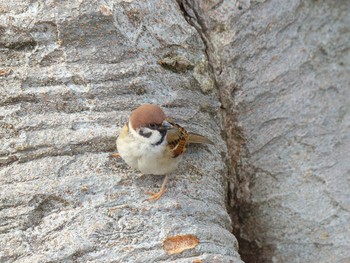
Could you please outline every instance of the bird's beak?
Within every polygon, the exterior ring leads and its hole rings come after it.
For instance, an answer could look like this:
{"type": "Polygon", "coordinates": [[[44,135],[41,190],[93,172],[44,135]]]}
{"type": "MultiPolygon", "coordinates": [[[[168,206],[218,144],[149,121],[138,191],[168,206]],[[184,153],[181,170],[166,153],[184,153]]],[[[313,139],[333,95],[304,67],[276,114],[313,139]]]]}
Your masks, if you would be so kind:
{"type": "Polygon", "coordinates": [[[169,130],[173,128],[173,127],[174,126],[167,121],[165,119],[159,129],[162,130],[169,130]]]}

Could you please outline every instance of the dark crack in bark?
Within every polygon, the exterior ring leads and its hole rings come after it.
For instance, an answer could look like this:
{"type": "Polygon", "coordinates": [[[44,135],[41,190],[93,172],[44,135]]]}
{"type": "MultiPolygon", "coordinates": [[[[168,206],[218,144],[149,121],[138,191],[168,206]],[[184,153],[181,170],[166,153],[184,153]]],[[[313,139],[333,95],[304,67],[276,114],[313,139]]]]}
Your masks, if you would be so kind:
{"type": "Polygon", "coordinates": [[[228,180],[227,201],[227,210],[232,220],[233,233],[239,242],[239,252],[242,258],[246,262],[259,262],[260,254],[263,252],[261,246],[254,241],[246,240],[241,235],[241,229],[246,215],[252,213],[253,209],[249,201],[250,197],[249,183],[251,178],[254,173],[254,169],[248,165],[246,159],[248,152],[245,147],[245,143],[246,139],[244,138],[242,128],[237,125],[237,113],[233,99],[233,95],[240,87],[239,81],[232,85],[226,83],[218,50],[212,42],[208,33],[208,29],[199,12],[200,8],[196,1],[177,0],[179,7],[188,23],[196,29],[200,36],[206,48],[205,52],[207,56],[208,62],[209,73],[213,80],[216,87],[221,105],[220,115],[222,124],[222,134],[227,146],[227,176],[228,180]]]}

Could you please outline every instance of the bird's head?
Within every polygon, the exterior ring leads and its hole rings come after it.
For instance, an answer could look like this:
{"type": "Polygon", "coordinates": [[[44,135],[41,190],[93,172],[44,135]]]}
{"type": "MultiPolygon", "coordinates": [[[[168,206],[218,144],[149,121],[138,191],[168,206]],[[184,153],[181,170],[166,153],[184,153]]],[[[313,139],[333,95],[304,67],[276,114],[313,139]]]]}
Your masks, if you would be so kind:
{"type": "Polygon", "coordinates": [[[170,123],[166,121],[166,116],[163,111],[159,106],[150,104],[145,104],[140,106],[131,113],[129,120],[129,128],[134,136],[136,138],[143,142],[155,145],[159,145],[162,144],[166,135],[168,130],[174,128],[170,123]]]}

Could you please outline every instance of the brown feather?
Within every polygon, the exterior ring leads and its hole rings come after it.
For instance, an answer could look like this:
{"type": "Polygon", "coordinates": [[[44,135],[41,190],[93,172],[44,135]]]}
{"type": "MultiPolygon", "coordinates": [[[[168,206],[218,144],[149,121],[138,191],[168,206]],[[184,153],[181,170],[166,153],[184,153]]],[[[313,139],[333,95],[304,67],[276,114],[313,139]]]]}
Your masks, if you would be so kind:
{"type": "Polygon", "coordinates": [[[213,144],[211,145],[215,144],[210,140],[204,136],[203,136],[199,134],[190,132],[189,135],[188,143],[207,144],[213,144]]]}
{"type": "Polygon", "coordinates": [[[166,117],[163,111],[159,106],[150,104],[146,104],[139,106],[137,109],[133,110],[130,116],[130,122],[132,126],[132,128],[136,130],[137,129],[141,127],[145,127],[149,124],[154,123],[160,125],[164,121],[166,117]]]}
{"type": "Polygon", "coordinates": [[[167,134],[167,139],[170,149],[173,153],[173,157],[176,157],[180,155],[186,151],[186,145],[188,141],[189,135],[187,131],[184,128],[168,119],[167,120],[172,126],[173,124],[173,129],[169,130],[167,134]]]}
{"type": "Polygon", "coordinates": [[[182,127],[168,119],[166,119],[174,128],[168,131],[167,135],[167,139],[169,147],[173,153],[173,157],[176,157],[182,154],[186,151],[186,145],[190,143],[209,144],[214,144],[212,141],[205,137],[199,134],[188,132],[182,127]]]}

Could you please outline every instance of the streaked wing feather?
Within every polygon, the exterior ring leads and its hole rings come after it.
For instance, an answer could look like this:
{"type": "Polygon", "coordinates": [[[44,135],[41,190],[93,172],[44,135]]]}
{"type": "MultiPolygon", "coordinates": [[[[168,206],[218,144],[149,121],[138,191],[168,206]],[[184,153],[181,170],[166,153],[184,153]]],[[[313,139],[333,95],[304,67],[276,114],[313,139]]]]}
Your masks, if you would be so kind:
{"type": "Polygon", "coordinates": [[[214,144],[213,142],[204,136],[201,135],[196,133],[188,132],[182,127],[168,119],[167,120],[168,122],[173,125],[174,128],[168,131],[167,138],[168,143],[169,147],[173,154],[173,157],[176,157],[180,155],[186,151],[186,145],[190,143],[207,144],[214,144]]]}
{"type": "Polygon", "coordinates": [[[169,147],[173,154],[174,158],[180,155],[186,151],[186,144],[188,143],[189,135],[187,131],[184,128],[177,124],[170,121],[171,120],[166,120],[171,124],[172,124],[174,128],[168,131],[167,138],[168,143],[169,147]]]}

